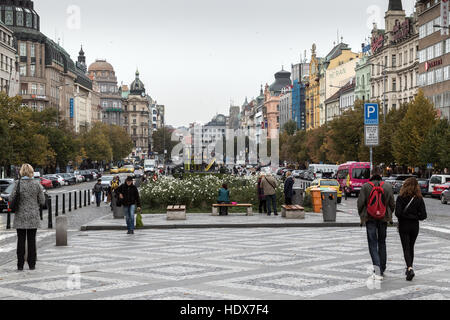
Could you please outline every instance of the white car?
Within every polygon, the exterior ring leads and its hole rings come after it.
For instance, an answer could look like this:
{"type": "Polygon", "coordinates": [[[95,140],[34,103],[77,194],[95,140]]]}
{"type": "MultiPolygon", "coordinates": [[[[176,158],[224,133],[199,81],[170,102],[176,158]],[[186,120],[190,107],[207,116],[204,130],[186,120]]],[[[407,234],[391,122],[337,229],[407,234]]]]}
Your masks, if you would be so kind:
{"type": "Polygon", "coordinates": [[[80,183],[85,181],[85,178],[81,175],[79,171],[75,171],[74,174],[76,177],[77,184],[78,183],[80,183]]]}
{"type": "Polygon", "coordinates": [[[437,185],[442,185],[450,182],[450,175],[434,175],[430,178],[429,189],[429,194],[433,194],[434,188],[437,185]]]}

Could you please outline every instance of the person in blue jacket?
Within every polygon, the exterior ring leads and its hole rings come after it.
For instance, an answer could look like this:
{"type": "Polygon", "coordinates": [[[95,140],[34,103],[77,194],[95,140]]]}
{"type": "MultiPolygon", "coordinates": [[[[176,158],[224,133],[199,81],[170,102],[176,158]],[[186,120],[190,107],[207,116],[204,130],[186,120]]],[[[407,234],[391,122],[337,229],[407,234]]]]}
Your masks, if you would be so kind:
{"type": "MultiPolygon", "coordinates": [[[[228,189],[228,188],[227,184],[223,184],[221,189],[219,190],[218,199],[217,198],[218,204],[229,204],[230,202],[230,192],[228,189]]],[[[226,207],[220,207],[220,215],[223,216],[228,215],[228,208],[226,207]]]]}

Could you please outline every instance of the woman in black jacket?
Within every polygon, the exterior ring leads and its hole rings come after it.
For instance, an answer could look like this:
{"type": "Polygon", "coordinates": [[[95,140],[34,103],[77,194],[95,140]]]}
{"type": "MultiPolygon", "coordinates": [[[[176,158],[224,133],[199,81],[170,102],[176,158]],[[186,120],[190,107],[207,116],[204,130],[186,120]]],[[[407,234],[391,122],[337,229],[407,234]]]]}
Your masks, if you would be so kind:
{"type": "Polygon", "coordinates": [[[406,281],[412,281],[415,275],[413,268],[414,254],[414,246],[419,233],[419,221],[423,221],[427,219],[427,214],[423,198],[418,181],[414,178],[410,178],[406,180],[401,189],[399,197],[397,199],[395,214],[399,221],[399,232],[403,248],[405,261],[407,266],[406,277],[406,281]]]}

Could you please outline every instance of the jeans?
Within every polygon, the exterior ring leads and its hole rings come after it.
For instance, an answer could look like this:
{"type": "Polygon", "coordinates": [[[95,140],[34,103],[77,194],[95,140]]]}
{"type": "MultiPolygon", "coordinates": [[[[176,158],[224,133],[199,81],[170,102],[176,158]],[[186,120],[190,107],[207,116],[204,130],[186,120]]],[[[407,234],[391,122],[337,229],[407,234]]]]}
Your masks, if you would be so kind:
{"type": "Polygon", "coordinates": [[[272,211],[272,207],[275,215],[277,214],[277,204],[276,195],[268,195],[266,196],[267,206],[268,214],[270,215],[272,211]]]}
{"type": "Polygon", "coordinates": [[[124,206],[124,209],[127,226],[128,231],[134,231],[135,225],[135,215],[136,205],[131,205],[129,206],[124,206]]]}
{"type": "Polygon", "coordinates": [[[419,221],[412,221],[407,220],[399,222],[399,232],[403,249],[405,262],[406,262],[407,268],[412,268],[414,260],[414,249],[415,243],[418,237],[419,231],[419,221]]]}
{"type": "Polygon", "coordinates": [[[29,230],[21,229],[17,229],[17,234],[18,238],[17,243],[17,248],[18,268],[22,269],[24,267],[25,259],[25,243],[27,242],[28,251],[27,254],[27,259],[29,267],[31,268],[35,267],[36,263],[37,256],[36,249],[36,237],[37,229],[27,229],[29,230]]]}
{"type": "Polygon", "coordinates": [[[379,221],[373,221],[369,220],[366,224],[367,234],[368,240],[369,250],[375,270],[378,275],[383,275],[386,269],[387,257],[386,243],[387,229],[387,222],[379,221]]]}
{"type": "Polygon", "coordinates": [[[102,192],[96,192],[95,194],[97,207],[100,207],[101,202],[102,192]]]}

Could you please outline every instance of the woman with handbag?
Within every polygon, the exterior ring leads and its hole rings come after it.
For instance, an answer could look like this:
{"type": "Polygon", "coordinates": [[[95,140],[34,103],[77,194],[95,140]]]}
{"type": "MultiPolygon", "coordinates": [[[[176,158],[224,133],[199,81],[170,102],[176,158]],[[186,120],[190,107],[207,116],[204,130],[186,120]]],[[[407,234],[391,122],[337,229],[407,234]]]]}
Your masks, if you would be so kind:
{"type": "Polygon", "coordinates": [[[36,244],[36,237],[37,229],[40,228],[40,215],[39,210],[45,203],[44,191],[39,181],[34,179],[34,170],[30,164],[23,164],[20,170],[20,177],[10,197],[11,201],[11,207],[15,214],[13,228],[17,230],[17,235],[18,239],[17,246],[17,263],[18,271],[23,271],[25,260],[25,245],[27,242],[27,260],[30,270],[34,270],[37,261],[36,244]]]}
{"type": "Polygon", "coordinates": [[[415,275],[413,268],[414,256],[414,246],[419,234],[419,221],[423,221],[427,219],[427,214],[425,205],[419,184],[416,178],[409,178],[404,183],[401,189],[399,197],[397,199],[395,214],[399,221],[399,226],[398,228],[402,244],[406,264],[407,268],[406,273],[406,281],[412,281],[415,275]]]}

